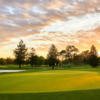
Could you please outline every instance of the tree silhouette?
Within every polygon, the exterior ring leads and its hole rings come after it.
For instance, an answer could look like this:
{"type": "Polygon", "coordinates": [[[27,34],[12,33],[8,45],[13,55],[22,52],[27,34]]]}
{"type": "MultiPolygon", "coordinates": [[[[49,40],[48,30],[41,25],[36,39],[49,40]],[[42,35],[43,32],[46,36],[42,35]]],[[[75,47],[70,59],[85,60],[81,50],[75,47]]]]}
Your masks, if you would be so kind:
{"type": "Polygon", "coordinates": [[[54,66],[57,65],[58,61],[58,52],[56,46],[53,44],[52,44],[49,50],[47,57],[47,61],[50,67],[51,65],[52,67],[53,70],[54,68],[54,66]]]}
{"type": "Polygon", "coordinates": [[[6,60],[6,64],[10,65],[8,64],[14,64],[14,59],[10,58],[7,58],[6,60]]]}
{"type": "Polygon", "coordinates": [[[77,53],[79,50],[73,45],[68,45],[66,48],[66,61],[67,59],[68,63],[72,63],[71,62],[73,58],[77,53]]]}
{"type": "Polygon", "coordinates": [[[63,66],[64,60],[65,62],[66,54],[66,50],[62,50],[58,53],[59,61],[60,61],[60,65],[63,66]]]}
{"type": "Polygon", "coordinates": [[[6,61],[6,59],[2,58],[0,58],[0,65],[4,65],[7,64],[6,61]]]}
{"type": "Polygon", "coordinates": [[[66,56],[66,50],[62,50],[59,52],[60,60],[63,61],[64,61],[64,60],[66,56]]]}
{"type": "Polygon", "coordinates": [[[80,52],[81,58],[84,64],[88,64],[90,54],[89,50],[87,50],[83,51],[81,54],[80,52]]]}
{"type": "Polygon", "coordinates": [[[91,46],[90,55],[93,55],[98,56],[98,54],[95,46],[93,45],[91,46]]]}
{"type": "Polygon", "coordinates": [[[99,63],[98,60],[98,54],[95,46],[93,44],[91,47],[89,59],[89,64],[93,67],[97,67],[99,63]]]}
{"type": "Polygon", "coordinates": [[[18,63],[19,67],[20,69],[21,67],[21,66],[24,62],[27,55],[27,49],[22,39],[17,46],[17,47],[14,51],[15,58],[17,63],[18,63]]]}
{"type": "Polygon", "coordinates": [[[35,66],[37,61],[37,56],[35,52],[35,49],[33,48],[31,48],[31,51],[29,55],[29,62],[32,68],[34,64],[35,66]]]}

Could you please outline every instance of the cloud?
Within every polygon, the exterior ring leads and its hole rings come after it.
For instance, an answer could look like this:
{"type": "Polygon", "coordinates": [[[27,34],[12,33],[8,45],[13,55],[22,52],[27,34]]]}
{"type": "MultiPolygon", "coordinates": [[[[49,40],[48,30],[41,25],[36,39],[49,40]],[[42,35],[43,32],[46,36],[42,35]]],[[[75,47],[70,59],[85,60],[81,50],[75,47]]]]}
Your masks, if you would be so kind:
{"type": "Polygon", "coordinates": [[[87,45],[93,43],[98,44],[100,27],[100,0],[0,0],[0,46],[5,47],[11,46],[11,48],[15,46],[20,39],[24,39],[30,48],[33,44],[37,49],[41,50],[41,49],[45,51],[49,45],[53,43],[57,45],[60,48],[68,44],[73,44],[77,45],[81,44],[81,47],[78,48],[82,48],[82,46],[87,45]]]}

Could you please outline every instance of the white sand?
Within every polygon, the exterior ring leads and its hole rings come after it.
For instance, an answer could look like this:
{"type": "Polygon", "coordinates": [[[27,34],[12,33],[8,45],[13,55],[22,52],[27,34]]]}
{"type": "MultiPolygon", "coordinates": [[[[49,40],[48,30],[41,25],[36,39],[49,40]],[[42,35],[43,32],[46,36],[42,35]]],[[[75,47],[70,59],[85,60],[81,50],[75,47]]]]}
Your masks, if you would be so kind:
{"type": "Polygon", "coordinates": [[[26,71],[24,70],[0,70],[0,73],[12,72],[17,72],[26,71]]]}

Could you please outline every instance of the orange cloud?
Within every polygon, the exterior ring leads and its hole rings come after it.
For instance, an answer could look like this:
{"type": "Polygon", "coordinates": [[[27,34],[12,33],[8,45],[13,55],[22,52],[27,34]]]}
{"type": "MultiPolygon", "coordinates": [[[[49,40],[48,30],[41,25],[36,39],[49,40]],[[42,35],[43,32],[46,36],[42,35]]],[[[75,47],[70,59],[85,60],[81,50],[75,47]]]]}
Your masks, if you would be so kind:
{"type": "Polygon", "coordinates": [[[97,47],[99,51],[100,49],[99,45],[100,43],[99,39],[100,35],[99,36],[100,29],[100,0],[0,0],[0,45],[1,47],[0,54],[4,54],[4,51],[8,51],[8,55],[6,53],[6,57],[7,56],[13,55],[13,50],[20,39],[23,39],[29,48],[31,47],[35,47],[40,54],[42,50],[43,51],[42,55],[46,53],[48,48],[52,43],[56,44],[59,49],[63,49],[65,48],[67,44],[73,44],[80,48],[82,50],[83,50],[85,46],[88,50],[90,46],[90,45],[95,44],[97,47]]]}

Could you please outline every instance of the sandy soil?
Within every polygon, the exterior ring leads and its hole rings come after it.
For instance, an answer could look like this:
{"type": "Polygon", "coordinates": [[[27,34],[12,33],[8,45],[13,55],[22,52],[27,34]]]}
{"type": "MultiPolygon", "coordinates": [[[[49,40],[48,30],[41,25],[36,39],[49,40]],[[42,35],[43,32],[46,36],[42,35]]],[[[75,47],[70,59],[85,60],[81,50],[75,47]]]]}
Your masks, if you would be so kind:
{"type": "Polygon", "coordinates": [[[26,71],[24,70],[0,70],[0,73],[5,73],[8,72],[6,73],[11,72],[17,72],[26,71]]]}

